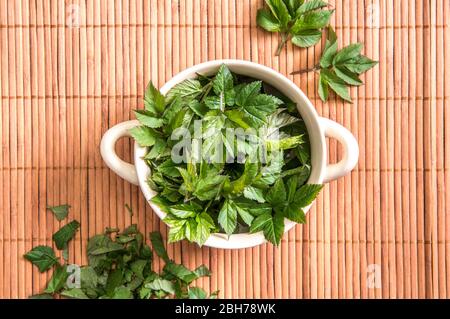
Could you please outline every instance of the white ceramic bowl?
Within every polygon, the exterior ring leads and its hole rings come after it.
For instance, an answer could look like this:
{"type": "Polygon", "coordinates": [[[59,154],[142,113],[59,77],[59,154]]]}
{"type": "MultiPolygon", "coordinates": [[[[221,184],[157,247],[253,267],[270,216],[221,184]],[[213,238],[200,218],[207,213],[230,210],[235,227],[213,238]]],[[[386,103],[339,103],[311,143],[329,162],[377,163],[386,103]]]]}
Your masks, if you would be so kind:
{"type": "MultiPolygon", "coordinates": [[[[336,179],[349,173],[357,163],[359,153],[358,144],[354,137],[346,128],[335,122],[319,116],[311,102],[301,90],[290,80],[274,70],[262,65],[244,60],[215,60],[196,65],[185,70],[175,76],[159,90],[165,95],[173,86],[189,78],[195,78],[197,73],[208,75],[216,73],[221,64],[226,64],[233,72],[259,79],[275,87],[290,99],[297,104],[297,108],[307,127],[311,146],[311,174],[308,183],[321,184],[336,179]],[[327,164],[327,153],[325,137],[331,137],[337,139],[343,146],[343,158],[336,164],[327,164]]],[[[128,129],[140,124],[135,120],[121,123],[114,126],[105,133],[101,142],[101,154],[108,167],[121,177],[133,184],[139,185],[147,201],[157,194],[148,186],[146,181],[151,172],[142,157],[146,154],[146,149],[135,143],[134,148],[134,165],[120,159],[115,152],[115,144],[118,139],[124,136],[129,136],[128,129]]],[[[212,234],[206,242],[204,246],[229,249],[235,249],[251,247],[264,243],[265,239],[263,233],[259,232],[254,234],[246,233],[227,235],[218,233],[212,234]]],[[[160,218],[164,218],[166,214],[156,205],[150,202],[149,203],[153,210],[160,218]]],[[[291,229],[296,223],[285,219],[285,232],[291,229]]],[[[305,213],[310,207],[304,207],[305,213]]]]}

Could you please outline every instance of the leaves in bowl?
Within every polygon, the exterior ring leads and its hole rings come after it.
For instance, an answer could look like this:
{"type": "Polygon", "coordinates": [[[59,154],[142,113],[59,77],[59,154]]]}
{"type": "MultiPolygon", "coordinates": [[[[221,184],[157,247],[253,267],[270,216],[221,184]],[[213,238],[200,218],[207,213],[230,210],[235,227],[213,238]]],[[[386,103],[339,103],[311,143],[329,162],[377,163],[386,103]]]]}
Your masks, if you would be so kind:
{"type": "MultiPolygon", "coordinates": [[[[166,95],[164,104],[159,107],[160,117],[151,120],[142,117],[142,111],[135,112],[141,124],[130,132],[140,145],[149,146],[145,160],[151,169],[147,184],[159,194],[150,200],[166,212],[165,222],[169,225],[169,243],[185,239],[203,245],[212,233],[221,232],[231,235],[239,232],[262,231],[268,240],[278,246],[284,231],[284,218],[293,217],[293,211],[288,217],[278,206],[288,196],[284,185],[290,177],[298,181],[294,190],[301,189],[308,179],[310,171],[309,137],[304,123],[292,102],[278,90],[259,80],[235,74],[225,65],[221,65],[215,75],[206,77],[201,75],[196,79],[185,80],[173,87],[166,95]],[[156,120],[163,122],[162,126],[155,125],[156,120]],[[263,220],[268,223],[259,224],[263,220]]],[[[152,93],[146,96],[146,104],[157,105],[162,99],[153,88],[152,93]],[[152,101],[152,96],[158,97],[158,101],[152,101]]],[[[303,214],[302,207],[297,205],[295,209],[303,214]]],[[[297,222],[304,222],[304,218],[295,218],[297,222]]]]}

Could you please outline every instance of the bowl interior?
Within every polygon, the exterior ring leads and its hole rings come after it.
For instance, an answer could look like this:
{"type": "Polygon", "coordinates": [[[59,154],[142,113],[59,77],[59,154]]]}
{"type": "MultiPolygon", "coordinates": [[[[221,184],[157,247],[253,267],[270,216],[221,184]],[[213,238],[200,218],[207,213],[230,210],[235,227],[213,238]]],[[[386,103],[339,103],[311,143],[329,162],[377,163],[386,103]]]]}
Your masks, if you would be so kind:
{"type": "MultiPolygon", "coordinates": [[[[324,178],[325,158],[325,140],[323,131],[318,120],[318,115],[310,101],[298,87],[291,81],[284,76],[270,68],[249,61],[237,60],[215,60],[196,65],[183,71],[175,76],[160,89],[162,94],[166,94],[172,87],[186,79],[195,78],[198,73],[206,75],[211,75],[216,73],[221,64],[226,64],[233,72],[259,79],[271,85],[277,89],[290,99],[297,104],[297,108],[307,127],[311,146],[311,173],[308,183],[322,184],[324,178]]],[[[219,248],[232,249],[252,247],[264,243],[265,239],[263,234],[261,232],[253,234],[247,233],[234,234],[230,236],[220,233],[212,234],[205,244],[205,246],[219,248]]],[[[135,164],[141,189],[147,201],[157,194],[148,186],[146,181],[150,173],[150,169],[142,158],[146,155],[146,148],[141,147],[135,142],[135,164]]],[[[156,205],[150,202],[149,203],[154,211],[160,218],[164,218],[166,214],[156,205]]],[[[296,223],[285,219],[285,232],[292,228],[296,223]]],[[[309,206],[304,208],[307,213],[309,206]]]]}

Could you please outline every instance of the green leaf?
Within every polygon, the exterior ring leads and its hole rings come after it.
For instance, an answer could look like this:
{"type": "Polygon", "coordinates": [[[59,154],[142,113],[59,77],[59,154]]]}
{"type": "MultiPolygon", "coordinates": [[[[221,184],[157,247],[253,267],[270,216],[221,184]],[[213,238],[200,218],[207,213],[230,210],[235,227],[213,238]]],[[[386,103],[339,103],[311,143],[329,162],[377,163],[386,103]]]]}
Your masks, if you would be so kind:
{"type": "Polygon", "coordinates": [[[153,146],[152,146],[150,150],[144,158],[144,159],[149,160],[155,159],[159,157],[164,154],[164,152],[166,149],[167,145],[165,140],[161,138],[155,138],[155,142],[153,146]]]}
{"type": "Polygon", "coordinates": [[[53,206],[47,206],[47,209],[51,211],[55,216],[58,221],[61,221],[67,217],[69,210],[71,207],[70,205],[64,204],[65,205],[53,206]]]}
{"type": "Polygon", "coordinates": [[[125,236],[132,235],[140,233],[139,232],[137,224],[133,224],[124,229],[124,231],[120,234],[125,236]]]}
{"type": "Polygon", "coordinates": [[[47,293],[53,294],[59,292],[64,286],[69,275],[67,271],[67,266],[61,266],[58,264],[54,270],[54,271],[50,280],[47,285],[47,287],[44,292],[47,293]]]}
{"type": "Polygon", "coordinates": [[[193,281],[198,278],[198,276],[195,272],[191,271],[181,264],[169,263],[165,265],[164,270],[172,275],[188,284],[189,284],[193,281]]]}
{"type": "Polygon", "coordinates": [[[53,240],[54,241],[56,246],[59,250],[64,250],[62,249],[66,248],[67,244],[75,235],[75,234],[80,226],[80,224],[78,221],[74,220],[64,226],[59,230],[52,236],[53,240]]]}
{"type": "Polygon", "coordinates": [[[344,84],[340,82],[337,82],[332,81],[328,82],[330,88],[339,96],[343,99],[349,102],[352,102],[348,89],[348,87],[344,84]]]}
{"type": "Polygon", "coordinates": [[[291,17],[295,17],[297,14],[299,8],[302,4],[305,1],[303,0],[284,0],[284,2],[290,13],[291,17]]]}
{"type": "Polygon", "coordinates": [[[334,10],[322,10],[320,11],[310,11],[300,15],[291,29],[291,34],[295,35],[296,34],[303,30],[308,30],[321,29],[328,25],[329,21],[334,10]]]}
{"type": "Polygon", "coordinates": [[[212,174],[200,179],[197,182],[194,194],[197,198],[203,201],[210,200],[216,197],[219,193],[221,189],[221,186],[227,177],[222,175],[215,175],[212,174]]]}
{"type": "Polygon", "coordinates": [[[204,244],[209,237],[211,233],[211,230],[216,228],[214,221],[208,213],[204,212],[196,217],[197,224],[196,235],[196,241],[200,246],[204,244]]]}
{"type": "Polygon", "coordinates": [[[180,98],[185,101],[189,101],[199,96],[202,92],[202,86],[198,80],[192,79],[187,79],[176,85],[172,88],[169,91],[166,95],[166,102],[170,103],[176,98],[174,97],[180,98]]]}
{"type": "MultiPolygon", "coordinates": [[[[181,222],[174,226],[170,226],[168,236],[168,241],[169,243],[173,243],[184,239],[185,237],[187,220],[180,220],[178,221],[181,222]]],[[[166,219],[163,220],[166,221],[166,219]]]]}
{"type": "Polygon", "coordinates": [[[111,239],[107,236],[101,235],[98,235],[91,237],[88,242],[88,244],[87,251],[88,255],[96,256],[106,254],[108,253],[122,250],[124,248],[123,245],[111,241],[111,239]]]}
{"type": "Polygon", "coordinates": [[[235,205],[236,208],[239,215],[242,219],[245,224],[249,226],[251,226],[252,223],[254,219],[254,217],[250,210],[246,209],[246,208],[241,206],[235,205]]]}
{"type": "Polygon", "coordinates": [[[148,260],[139,259],[137,260],[136,260],[130,264],[130,268],[137,277],[141,279],[144,279],[144,270],[145,268],[148,264],[148,260]]]}
{"type": "Polygon", "coordinates": [[[246,186],[250,185],[253,182],[257,175],[259,170],[259,164],[257,163],[252,163],[248,158],[245,163],[244,171],[242,175],[237,179],[231,182],[230,185],[230,192],[235,195],[243,192],[246,186]]]}
{"type": "Polygon", "coordinates": [[[116,288],[122,285],[123,279],[123,273],[121,269],[116,269],[110,273],[107,279],[105,289],[107,295],[111,296],[113,295],[116,288]]]}
{"type": "Polygon", "coordinates": [[[276,18],[279,22],[282,30],[286,28],[291,19],[291,17],[287,8],[285,4],[282,0],[266,0],[266,3],[269,7],[272,13],[276,18]]]}
{"type": "Polygon", "coordinates": [[[237,124],[241,127],[241,128],[246,129],[250,128],[250,125],[245,121],[244,114],[240,111],[236,109],[231,109],[233,110],[227,110],[223,113],[227,116],[228,119],[237,124]]]}
{"type": "Polygon", "coordinates": [[[232,104],[231,101],[234,101],[232,92],[231,90],[230,92],[221,94],[220,96],[209,96],[204,100],[205,104],[206,107],[211,110],[219,110],[224,111],[226,104],[228,103],[232,104]]]}
{"type": "Polygon", "coordinates": [[[188,103],[188,105],[192,111],[198,115],[198,116],[203,117],[208,112],[208,108],[206,107],[204,103],[200,103],[200,102],[196,100],[192,100],[192,101],[188,103]]]}
{"type": "Polygon", "coordinates": [[[270,204],[266,203],[256,203],[255,201],[244,198],[234,198],[233,201],[237,208],[239,213],[239,210],[244,210],[254,216],[258,216],[266,213],[270,213],[272,212],[272,208],[270,204]]]}
{"type": "Polygon", "coordinates": [[[359,56],[362,49],[362,44],[360,43],[353,43],[341,49],[335,56],[333,60],[333,65],[340,65],[345,63],[345,62],[350,60],[359,56]]]}
{"type": "Polygon", "coordinates": [[[62,296],[73,299],[89,299],[89,297],[84,293],[82,289],[78,288],[73,288],[71,289],[64,290],[61,292],[61,296],[62,296]]]}
{"type": "Polygon", "coordinates": [[[322,32],[320,30],[316,30],[312,29],[314,30],[302,30],[293,36],[291,40],[294,45],[304,48],[306,48],[314,45],[320,41],[322,36],[322,32]]]}
{"type": "Polygon", "coordinates": [[[125,287],[121,286],[123,287],[116,287],[111,297],[111,299],[133,299],[133,295],[129,288],[125,287]]]}
{"type": "Polygon", "coordinates": [[[99,277],[92,266],[85,266],[80,269],[80,280],[81,288],[85,289],[88,288],[92,289],[96,289],[97,286],[99,281],[99,277]]]}
{"type": "Polygon", "coordinates": [[[197,222],[193,219],[189,219],[186,223],[184,229],[185,227],[185,236],[187,240],[193,242],[196,240],[197,236],[196,232],[197,228],[197,222]]]}
{"type": "Polygon", "coordinates": [[[170,259],[164,246],[162,238],[161,233],[157,232],[151,232],[150,234],[150,238],[152,245],[153,249],[159,257],[163,259],[165,263],[169,263],[170,259]]]}
{"type": "Polygon", "coordinates": [[[303,14],[307,12],[319,9],[327,6],[328,5],[326,2],[319,0],[313,0],[309,1],[306,1],[297,9],[296,14],[299,15],[303,14]]]}
{"type": "Polygon", "coordinates": [[[266,239],[275,245],[279,245],[281,241],[281,239],[284,233],[284,216],[277,214],[275,214],[264,226],[264,234],[266,239]]]}
{"type": "Polygon", "coordinates": [[[316,198],[320,191],[323,187],[323,185],[315,184],[307,184],[298,189],[295,195],[295,202],[301,206],[302,207],[304,207],[310,205],[314,200],[316,198]]]}
{"type": "Polygon", "coordinates": [[[184,219],[191,217],[195,217],[199,212],[200,214],[199,208],[192,205],[193,204],[188,204],[182,203],[184,204],[178,204],[170,207],[170,213],[179,218],[184,219]]]}
{"type": "Polygon", "coordinates": [[[322,69],[320,73],[323,79],[336,94],[345,100],[352,103],[351,98],[348,89],[344,81],[343,81],[339,78],[333,73],[327,69],[322,69]]]}
{"type": "Polygon", "coordinates": [[[327,38],[324,51],[323,50],[322,56],[320,60],[320,65],[322,68],[326,68],[332,65],[335,54],[336,56],[338,46],[336,34],[335,33],[331,26],[328,26],[328,31],[327,38]]]}
{"type": "Polygon", "coordinates": [[[266,196],[266,200],[274,206],[276,206],[282,204],[286,201],[286,189],[283,181],[280,177],[275,183],[269,190],[266,196]]]}
{"type": "Polygon", "coordinates": [[[306,216],[302,208],[298,205],[294,203],[291,203],[285,207],[284,213],[285,217],[294,222],[302,224],[306,223],[306,216]]]}
{"type": "Polygon", "coordinates": [[[143,147],[148,146],[153,146],[155,143],[156,135],[154,131],[150,128],[145,126],[138,126],[129,130],[129,132],[139,145],[143,147]]]}
{"type": "Polygon", "coordinates": [[[274,112],[279,105],[283,104],[283,101],[273,96],[268,95],[264,94],[260,94],[248,101],[246,105],[242,105],[242,110],[246,113],[248,121],[254,128],[258,128],[262,125],[266,123],[267,116],[271,113],[274,112]]]}
{"type": "Polygon", "coordinates": [[[151,202],[159,207],[163,212],[168,213],[169,213],[169,209],[170,203],[160,195],[156,195],[150,199],[150,203],[151,202]]]}
{"type": "Polygon", "coordinates": [[[272,32],[278,32],[282,29],[281,28],[280,24],[276,17],[274,17],[270,11],[265,8],[263,8],[258,10],[257,15],[257,24],[261,27],[267,31],[272,32]]]}
{"type": "Polygon", "coordinates": [[[34,265],[36,265],[41,273],[46,271],[58,262],[58,261],[52,248],[47,246],[36,246],[31,250],[24,255],[24,258],[30,261],[34,265]]]}
{"type": "Polygon", "coordinates": [[[260,189],[252,186],[246,186],[243,193],[244,197],[249,199],[254,200],[260,203],[264,203],[265,201],[264,194],[263,190],[260,189]]]}
{"type": "Polygon", "coordinates": [[[158,291],[161,290],[165,292],[170,294],[174,294],[175,292],[174,283],[170,281],[165,279],[158,278],[153,281],[145,285],[145,287],[158,291]]]}
{"type": "Polygon", "coordinates": [[[192,118],[193,113],[187,108],[183,108],[185,109],[182,109],[178,112],[175,115],[169,122],[167,126],[165,127],[165,131],[167,135],[171,134],[175,130],[180,127],[187,127],[188,123],[192,118]]]}
{"type": "Polygon", "coordinates": [[[310,166],[305,164],[305,165],[297,167],[293,169],[283,171],[281,175],[282,178],[287,177],[295,175],[295,176],[297,180],[297,185],[300,186],[304,184],[308,179],[310,175],[310,166]]]}
{"type": "Polygon", "coordinates": [[[153,128],[157,128],[161,127],[164,123],[163,124],[163,119],[154,117],[152,113],[148,111],[144,110],[135,110],[134,112],[136,117],[142,125],[153,128]]]}
{"type": "Polygon", "coordinates": [[[237,224],[237,210],[234,204],[231,200],[227,199],[224,203],[220,211],[219,210],[218,221],[219,223],[228,235],[232,234],[236,228],[237,224]]]}
{"type": "Polygon", "coordinates": [[[178,169],[178,164],[175,163],[169,158],[158,166],[156,169],[163,174],[167,176],[174,177],[179,177],[180,175],[180,173],[178,169]]]}
{"type": "Polygon", "coordinates": [[[293,176],[287,180],[287,201],[288,203],[292,202],[295,198],[295,194],[297,189],[298,184],[298,180],[296,176],[293,176]]]}
{"type": "Polygon", "coordinates": [[[260,93],[262,86],[262,82],[260,81],[255,81],[248,84],[243,85],[241,89],[237,92],[236,96],[235,101],[237,105],[243,107],[250,104],[253,99],[260,94],[260,93]]]}
{"type": "Polygon", "coordinates": [[[189,300],[190,299],[205,299],[207,296],[206,292],[201,288],[197,287],[190,287],[188,291],[189,300]]]}
{"type": "Polygon", "coordinates": [[[268,116],[267,120],[267,124],[263,127],[267,131],[266,136],[266,138],[268,138],[273,134],[278,131],[282,128],[291,125],[300,121],[299,117],[292,116],[286,112],[286,109],[280,108],[268,116]]]}
{"type": "Polygon", "coordinates": [[[265,226],[272,221],[272,215],[269,211],[268,213],[264,213],[256,217],[253,221],[250,227],[250,231],[251,233],[255,233],[265,229],[265,226]]]}
{"type": "Polygon", "coordinates": [[[283,165],[284,165],[283,154],[280,152],[276,152],[274,156],[271,157],[269,163],[261,169],[261,178],[257,181],[260,182],[266,186],[273,184],[279,177],[281,173],[283,165]]]}
{"type": "Polygon", "coordinates": [[[348,70],[355,73],[360,74],[366,71],[375,66],[378,62],[372,60],[365,56],[361,55],[358,55],[360,56],[348,60],[343,64],[348,70]]]}
{"type": "Polygon", "coordinates": [[[303,143],[303,139],[301,135],[297,135],[299,136],[293,136],[281,139],[273,140],[266,140],[266,146],[269,151],[285,150],[294,148],[303,143]]]}
{"type": "Polygon", "coordinates": [[[355,73],[351,72],[345,68],[343,67],[335,67],[334,70],[337,76],[345,82],[350,85],[354,85],[358,86],[363,84],[363,83],[355,73]]]}
{"type": "Polygon", "coordinates": [[[197,179],[195,175],[189,173],[188,170],[187,170],[183,168],[177,167],[178,170],[183,179],[184,184],[187,191],[191,193],[193,192],[195,188],[194,185],[197,179]]]}
{"type": "Polygon", "coordinates": [[[165,99],[163,95],[155,88],[152,82],[149,82],[144,95],[144,103],[145,109],[155,115],[159,114],[163,112],[165,107],[165,99]]]}
{"type": "Polygon", "coordinates": [[[202,266],[197,267],[194,271],[198,278],[203,277],[207,277],[211,276],[211,272],[210,271],[205,265],[200,265],[202,266]]]}
{"type": "Polygon", "coordinates": [[[329,93],[328,88],[328,84],[321,72],[321,74],[319,75],[318,94],[322,101],[326,102],[328,99],[329,93]]]}
{"type": "Polygon", "coordinates": [[[227,92],[231,91],[233,88],[234,83],[233,82],[233,76],[230,71],[228,67],[224,64],[222,64],[219,69],[215,77],[212,82],[214,92],[218,96],[221,101],[225,101],[223,103],[228,104],[225,100],[228,95],[224,94],[227,92]]]}

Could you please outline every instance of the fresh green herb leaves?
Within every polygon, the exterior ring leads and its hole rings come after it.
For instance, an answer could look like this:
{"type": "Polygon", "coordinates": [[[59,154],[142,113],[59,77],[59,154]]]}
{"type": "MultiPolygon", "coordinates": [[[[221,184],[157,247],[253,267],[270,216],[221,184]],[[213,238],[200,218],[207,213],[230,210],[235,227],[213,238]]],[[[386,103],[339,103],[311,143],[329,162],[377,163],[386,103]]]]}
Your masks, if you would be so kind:
{"type": "Polygon", "coordinates": [[[314,45],[321,40],[322,29],[327,26],[333,11],[323,9],[328,5],[325,1],[317,0],[304,1],[302,0],[266,0],[267,8],[259,9],[257,15],[257,22],[260,27],[270,32],[280,32],[281,40],[275,55],[279,55],[286,43],[290,38],[294,45],[301,47],[309,47],[314,45]]]}
{"type": "Polygon", "coordinates": [[[328,100],[330,90],[334,91],[337,96],[348,102],[352,102],[349,91],[349,86],[359,86],[364,84],[358,76],[373,67],[378,63],[361,54],[362,44],[358,43],[351,44],[339,50],[336,35],[331,26],[329,25],[327,38],[323,52],[319,63],[311,69],[296,71],[290,74],[304,73],[311,71],[319,71],[318,90],[319,97],[325,102],[328,100]]]}
{"type": "Polygon", "coordinates": [[[58,231],[54,234],[53,235],[53,239],[57,248],[60,250],[62,250],[66,248],[67,244],[74,236],[80,225],[78,221],[75,220],[65,225],[58,231]]]}
{"type": "Polygon", "coordinates": [[[358,86],[363,84],[359,77],[360,74],[368,70],[378,63],[361,54],[362,44],[360,43],[351,44],[339,50],[337,48],[337,39],[335,34],[331,27],[328,28],[328,36],[323,53],[318,66],[320,69],[318,92],[320,97],[324,102],[327,101],[329,94],[329,89],[333,90],[337,95],[346,101],[351,102],[348,86],[358,86]]]}
{"type": "Polygon", "coordinates": [[[66,218],[69,212],[69,209],[72,207],[69,205],[60,205],[58,206],[47,206],[47,209],[51,211],[55,216],[55,218],[59,221],[61,221],[66,218]]]}
{"type": "Polygon", "coordinates": [[[325,46],[319,63],[311,69],[296,71],[290,74],[302,73],[320,69],[318,84],[318,94],[325,103],[328,99],[330,90],[347,102],[351,102],[348,86],[358,86],[364,84],[358,76],[379,63],[361,54],[362,43],[355,43],[338,50],[337,38],[332,28],[328,25],[333,11],[324,9],[329,4],[320,0],[305,1],[301,0],[266,0],[267,8],[259,9],[257,15],[257,25],[270,32],[280,32],[281,40],[275,55],[279,55],[289,38],[294,45],[305,48],[315,45],[322,39],[322,29],[328,26],[328,34],[325,46]]]}
{"type": "MultiPolygon", "coordinates": [[[[157,108],[164,111],[157,117],[154,110],[135,111],[141,125],[130,131],[140,145],[148,147],[148,154],[144,157],[151,170],[148,185],[159,194],[150,200],[162,208],[167,214],[163,221],[169,226],[168,241],[173,242],[186,239],[202,246],[213,232],[221,232],[231,235],[238,232],[263,231],[268,240],[278,245],[284,230],[284,218],[290,218],[304,223],[303,205],[298,204],[288,212],[284,213],[287,197],[286,182],[290,179],[296,179],[294,193],[307,182],[310,171],[310,151],[308,135],[304,124],[295,107],[294,103],[274,88],[258,80],[233,73],[226,65],[220,65],[216,75],[207,77],[200,75],[195,79],[186,80],[173,87],[166,95],[164,104],[157,108]],[[181,128],[193,135],[201,132],[201,139],[197,140],[200,150],[196,153],[192,144],[182,152],[175,150],[177,141],[171,140],[176,128],[181,128]],[[240,137],[229,138],[229,132],[240,131],[245,133],[240,137]],[[181,160],[175,160],[174,153],[180,154],[181,160]],[[266,157],[256,156],[261,152],[265,152],[266,157]],[[195,126],[196,120],[202,124],[195,126]]],[[[295,11],[297,30],[306,30],[310,27],[319,28],[321,24],[311,22],[311,15],[321,15],[322,2],[270,1],[271,10],[278,12],[285,6],[289,13],[276,16],[283,26],[290,23],[287,18],[295,11]]],[[[158,105],[163,98],[150,84],[151,94],[146,95],[147,105],[158,105]]],[[[168,262],[168,257],[158,253],[161,241],[155,239],[154,247],[159,256],[168,262]]]]}
{"type": "MultiPolygon", "coordinates": [[[[40,272],[46,271],[53,267],[53,273],[43,293],[29,297],[35,299],[51,299],[58,295],[66,298],[79,299],[123,299],[140,298],[144,299],[155,298],[188,298],[195,299],[209,297],[203,289],[190,285],[198,278],[210,276],[210,271],[204,264],[191,271],[183,265],[174,263],[169,257],[163,243],[162,235],[158,232],[149,233],[154,252],[166,263],[162,272],[158,274],[152,269],[153,255],[150,246],[145,243],[143,234],[139,232],[137,225],[131,225],[121,232],[117,229],[106,228],[105,233],[96,235],[89,239],[87,249],[89,264],[74,270],[73,266],[59,263],[59,259],[51,247],[43,246],[37,246],[23,256],[38,267],[40,272]],[[69,280],[71,274],[79,277],[78,286],[69,280]]],[[[78,222],[74,221],[61,228],[54,236],[55,243],[61,247],[67,245],[67,241],[73,237],[74,232],[79,226],[78,222]]],[[[218,295],[216,291],[209,296],[213,299],[218,295]]]]}
{"type": "Polygon", "coordinates": [[[58,260],[52,248],[47,246],[37,246],[23,256],[37,266],[40,272],[45,272],[58,262],[58,260]]]}

